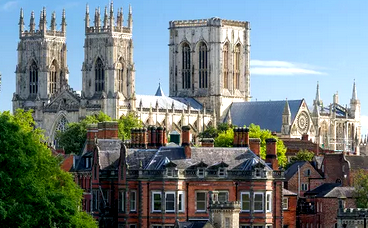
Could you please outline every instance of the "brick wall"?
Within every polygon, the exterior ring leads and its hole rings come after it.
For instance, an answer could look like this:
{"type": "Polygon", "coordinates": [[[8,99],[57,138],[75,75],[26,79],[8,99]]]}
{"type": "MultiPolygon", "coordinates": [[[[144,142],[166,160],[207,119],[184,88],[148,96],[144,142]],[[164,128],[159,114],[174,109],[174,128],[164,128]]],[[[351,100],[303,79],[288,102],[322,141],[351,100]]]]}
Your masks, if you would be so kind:
{"type": "Polygon", "coordinates": [[[283,197],[288,198],[288,208],[287,210],[283,210],[283,225],[287,225],[288,227],[289,228],[295,228],[296,226],[296,218],[297,200],[297,196],[295,195],[291,196],[285,196],[283,197]]]}
{"type": "Polygon", "coordinates": [[[340,154],[326,154],[323,161],[325,177],[326,179],[326,183],[335,183],[340,180],[343,186],[348,186],[350,185],[349,176],[349,165],[347,161],[345,159],[342,153],[340,154]]]}

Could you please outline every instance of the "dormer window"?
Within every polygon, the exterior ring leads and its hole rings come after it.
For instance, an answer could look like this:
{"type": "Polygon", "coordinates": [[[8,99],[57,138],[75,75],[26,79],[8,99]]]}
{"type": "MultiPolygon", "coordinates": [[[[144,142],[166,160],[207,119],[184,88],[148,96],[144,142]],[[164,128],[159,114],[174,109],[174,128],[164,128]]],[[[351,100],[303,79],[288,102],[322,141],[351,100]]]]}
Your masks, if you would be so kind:
{"type": "Polygon", "coordinates": [[[167,168],[166,173],[167,177],[173,177],[174,175],[174,170],[171,168],[167,168]]]}
{"type": "Polygon", "coordinates": [[[85,162],[86,165],[86,168],[90,168],[90,158],[88,157],[86,157],[85,160],[86,164],[85,162]]]}
{"type": "Polygon", "coordinates": [[[226,175],[226,169],[224,167],[220,167],[218,171],[218,176],[221,177],[225,177],[226,175]]]}
{"type": "Polygon", "coordinates": [[[197,176],[200,178],[204,178],[205,174],[205,169],[203,168],[198,168],[197,172],[197,176]]]}
{"type": "Polygon", "coordinates": [[[261,176],[261,172],[262,170],[258,168],[256,168],[255,171],[255,177],[260,178],[261,176]]]}

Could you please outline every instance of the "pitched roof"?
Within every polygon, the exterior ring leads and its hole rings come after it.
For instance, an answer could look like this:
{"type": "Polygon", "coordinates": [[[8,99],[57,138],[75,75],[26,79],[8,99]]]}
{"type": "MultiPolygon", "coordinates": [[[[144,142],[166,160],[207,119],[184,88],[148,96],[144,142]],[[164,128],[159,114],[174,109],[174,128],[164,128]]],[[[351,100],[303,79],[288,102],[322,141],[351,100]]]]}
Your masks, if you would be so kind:
{"type": "Polygon", "coordinates": [[[317,198],[325,197],[326,194],[330,192],[330,191],[336,187],[338,187],[342,185],[339,183],[325,183],[320,186],[312,190],[306,192],[304,195],[313,195],[317,198]]]}
{"type": "MultiPolygon", "coordinates": [[[[232,124],[238,126],[248,126],[252,123],[258,125],[263,129],[269,129],[270,131],[281,132],[282,122],[282,115],[286,100],[282,100],[280,101],[263,101],[241,102],[234,102],[231,106],[230,110],[232,119],[232,124]]],[[[289,105],[291,114],[291,122],[293,122],[299,109],[302,104],[303,100],[288,100],[289,105]]],[[[223,122],[227,122],[227,114],[226,116],[223,122]]]]}
{"type": "Polygon", "coordinates": [[[355,188],[353,187],[336,187],[331,190],[331,191],[326,194],[325,195],[324,197],[332,198],[336,198],[343,197],[352,198],[354,195],[355,188]]]}
{"type": "Polygon", "coordinates": [[[163,91],[160,85],[160,84],[159,82],[159,86],[155,94],[155,96],[165,96],[163,91]]]}
{"type": "Polygon", "coordinates": [[[97,141],[97,145],[100,169],[105,170],[114,170],[118,169],[118,162],[120,157],[121,141],[122,140],[110,139],[98,139],[97,141]]]}
{"type": "Polygon", "coordinates": [[[297,194],[288,190],[283,188],[283,195],[286,196],[297,196],[297,194]]]}
{"type": "Polygon", "coordinates": [[[312,141],[307,140],[303,140],[295,138],[282,138],[283,141],[286,148],[287,148],[287,152],[291,153],[294,152],[294,153],[299,151],[302,150],[306,150],[310,151],[315,152],[318,146],[317,144],[312,142],[312,141]]]}
{"type": "Polygon", "coordinates": [[[345,158],[349,161],[351,169],[368,169],[368,156],[345,156],[345,158]]]}
{"type": "Polygon", "coordinates": [[[176,164],[178,169],[188,169],[192,168],[201,163],[207,164],[209,168],[210,167],[215,167],[220,164],[224,164],[228,165],[227,169],[230,170],[242,170],[240,171],[250,170],[256,165],[260,165],[264,167],[269,171],[273,171],[266,163],[247,148],[217,148],[195,147],[191,147],[191,158],[187,159],[185,156],[184,149],[183,147],[161,147],[148,163],[145,167],[145,169],[163,169],[165,164],[172,162],[176,164]]]}
{"type": "Polygon", "coordinates": [[[295,172],[296,174],[298,170],[298,167],[302,167],[306,162],[307,161],[298,161],[294,163],[285,171],[285,178],[287,182],[292,176],[294,176],[295,172]]]}
{"type": "Polygon", "coordinates": [[[184,110],[188,109],[188,103],[190,106],[191,110],[200,110],[202,109],[202,105],[194,99],[192,98],[179,98],[181,99],[176,98],[174,99],[170,97],[165,96],[149,95],[136,95],[136,108],[140,108],[140,103],[142,103],[142,108],[151,108],[149,107],[155,108],[157,103],[159,109],[171,109],[173,104],[174,104],[174,108],[177,110],[184,110]]]}

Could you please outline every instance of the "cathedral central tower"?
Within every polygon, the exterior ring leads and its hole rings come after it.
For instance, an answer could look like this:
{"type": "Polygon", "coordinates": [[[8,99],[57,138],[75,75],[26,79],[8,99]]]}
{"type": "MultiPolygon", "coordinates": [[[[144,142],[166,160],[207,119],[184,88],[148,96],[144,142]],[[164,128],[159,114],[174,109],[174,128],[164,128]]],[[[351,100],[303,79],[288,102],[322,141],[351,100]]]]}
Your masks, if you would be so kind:
{"type": "Polygon", "coordinates": [[[132,10],[129,6],[128,22],[126,27],[124,26],[123,9],[118,9],[116,21],[114,17],[114,12],[113,3],[112,2],[109,8],[106,6],[102,18],[100,8],[95,9],[94,20],[94,25],[90,27],[90,14],[88,4],[86,8],[85,27],[84,60],[82,69],[83,75],[83,85],[82,94],[91,104],[96,103],[101,104],[102,111],[106,113],[113,118],[119,118],[119,106],[126,106],[135,108],[135,72],[133,58],[133,49],[132,30],[133,26],[132,15],[132,10]]]}
{"type": "Polygon", "coordinates": [[[170,32],[169,55],[170,77],[170,96],[175,97],[193,97],[215,113],[219,122],[224,118],[224,114],[233,101],[250,101],[250,23],[248,22],[225,20],[218,18],[212,18],[200,20],[171,21],[169,28],[170,32]]]}

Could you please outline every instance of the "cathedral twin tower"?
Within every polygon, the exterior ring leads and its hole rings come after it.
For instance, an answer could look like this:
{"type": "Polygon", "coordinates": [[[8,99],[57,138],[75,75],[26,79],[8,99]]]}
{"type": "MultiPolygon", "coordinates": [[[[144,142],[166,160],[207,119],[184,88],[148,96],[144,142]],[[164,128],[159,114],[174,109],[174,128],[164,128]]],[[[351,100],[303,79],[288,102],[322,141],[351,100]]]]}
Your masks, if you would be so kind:
{"type": "Polygon", "coordinates": [[[147,96],[135,94],[135,70],[133,58],[133,48],[132,31],[133,27],[132,10],[129,5],[128,21],[124,23],[123,9],[118,9],[115,17],[113,3],[103,11],[103,16],[99,8],[95,9],[93,26],[91,25],[89,7],[86,7],[85,20],[84,60],[82,66],[82,94],[77,94],[68,84],[69,71],[67,64],[66,31],[66,21],[65,10],[62,14],[61,29],[57,31],[56,16],[54,11],[51,16],[51,22],[48,27],[45,7],[41,12],[38,26],[36,27],[34,12],[30,16],[29,30],[25,29],[23,9],[20,13],[19,25],[18,62],[16,68],[16,91],[13,97],[13,108],[34,109],[34,118],[38,126],[46,130],[46,134],[53,141],[55,131],[65,129],[67,123],[76,122],[88,115],[101,111],[115,119],[131,111],[136,111],[145,125],[165,126],[170,130],[180,130],[184,124],[191,126],[196,134],[209,125],[221,120],[233,101],[250,101],[250,74],[249,70],[250,52],[250,27],[249,22],[234,21],[217,18],[198,20],[170,21],[169,62],[170,96],[147,96]],[[156,110],[154,119],[152,109],[156,110]]]}

